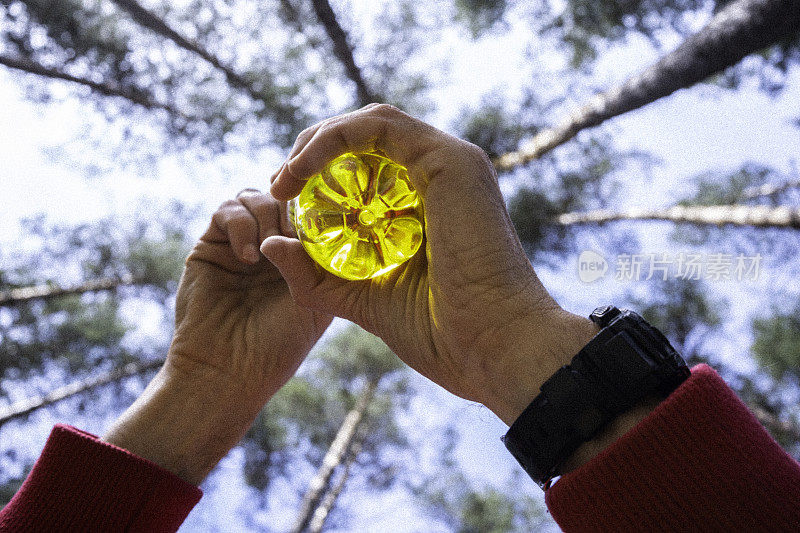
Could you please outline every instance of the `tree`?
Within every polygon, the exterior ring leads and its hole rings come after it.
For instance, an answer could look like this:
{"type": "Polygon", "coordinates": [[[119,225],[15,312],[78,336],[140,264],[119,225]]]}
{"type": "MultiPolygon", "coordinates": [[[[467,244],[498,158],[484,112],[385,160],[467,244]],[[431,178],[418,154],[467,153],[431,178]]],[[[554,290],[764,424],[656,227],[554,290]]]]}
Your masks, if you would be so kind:
{"type": "MultiPolygon", "coordinates": [[[[546,27],[546,32],[554,34],[568,45],[573,65],[585,67],[597,58],[606,44],[618,43],[635,34],[642,35],[657,47],[662,47],[657,35],[667,28],[685,37],[691,33],[691,16],[710,6],[715,14],[726,8],[733,1],[725,0],[706,2],[695,0],[645,0],[623,1],[615,0],[599,3],[593,3],[582,0],[570,0],[560,9],[553,5],[548,5],[551,16],[546,27]]],[[[762,60],[756,68],[737,66],[727,70],[720,81],[729,86],[736,86],[744,76],[760,76],[762,88],[772,92],[779,90],[783,85],[783,79],[790,64],[797,62],[800,52],[800,41],[795,33],[758,52],[762,60]]]]}
{"type": "MultiPolygon", "coordinates": [[[[632,209],[627,179],[646,175],[655,159],[634,149],[622,151],[608,132],[597,129],[545,153],[585,129],[702,80],[725,83],[743,73],[754,57],[764,56],[757,71],[766,78],[797,61],[797,14],[790,2],[775,0],[718,1],[670,0],[536,3],[471,1],[366,3],[368,10],[331,0],[271,0],[260,3],[189,1],[178,6],[162,2],[75,0],[1,0],[0,64],[14,72],[29,98],[44,102],[60,98],[89,103],[87,115],[99,109],[115,127],[133,131],[125,146],[115,148],[119,157],[142,150],[158,156],[176,151],[193,159],[228,149],[241,159],[261,148],[283,153],[301,130],[320,119],[375,101],[393,102],[415,115],[436,120],[451,107],[459,111],[449,130],[484,148],[496,161],[512,218],[533,264],[549,276],[565,275],[571,255],[586,243],[606,245],[610,251],[634,253],[640,237],[671,233],[676,245],[741,247],[786,257],[785,265],[796,265],[797,176],[754,164],[687,177],[672,195],[676,203],[632,209]],[[573,66],[551,67],[552,61],[537,61],[538,75],[524,80],[516,91],[498,78],[498,88],[467,105],[457,86],[440,95],[427,89],[448,77],[446,64],[465,42],[448,49],[448,38],[467,33],[473,44],[494,38],[523,23],[530,49],[574,58],[573,66]],[[665,25],[687,38],[683,44],[620,88],[603,94],[558,130],[547,129],[552,111],[592,96],[580,87],[596,86],[592,59],[638,32],[657,42],[665,25]],[[692,36],[686,22],[708,7],[716,13],[705,29],[692,36]],[[526,138],[541,148],[534,163],[526,138]],[[440,47],[447,52],[438,60],[427,59],[440,47]],[[136,137],[141,127],[155,138],[136,137]]],[[[37,252],[3,252],[0,286],[0,394],[15,418],[1,427],[4,436],[37,423],[34,413],[50,410],[54,402],[70,413],[108,416],[131,395],[122,394],[162,358],[172,326],[164,319],[159,339],[138,339],[124,312],[133,303],[157,307],[167,317],[186,250],[185,230],[193,216],[175,207],[165,207],[161,219],[145,208],[132,226],[118,219],[53,230],[40,219],[25,226],[37,252]]],[[[252,520],[277,504],[298,511],[297,530],[345,526],[356,509],[351,496],[362,486],[376,494],[412,487],[430,516],[454,531],[535,530],[544,518],[539,504],[512,487],[469,479],[452,457],[440,456],[441,468],[419,486],[401,461],[408,444],[400,429],[405,406],[415,396],[395,358],[363,333],[351,329],[321,348],[263,410],[240,446],[242,477],[256,497],[252,520]]],[[[791,305],[754,318],[753,372],[735,369],[716,359],[713,341],[729,318],[709,286],[673,281],[647,287],[637,305],[693,363],[710,360],[787,449],[797,445],[795,330],[791,305]]],[[[14,470],[0,475],[4,495],[13,494],[34,457],[3,439],[14,470]]],[[[646,185],[663,192],[674,185],[667,180],[646,185]]]]}
{"type": "MultiPolygon", "coordinates": [[[[98,413],[111,409],[121,410],[130,400],[130,392],[121,387],[150,377],[163,362],[166,346],[152,339],[143,344],[129,341],[129,334],[135,329],[125,317],[124,309],[134,300],[147,300],[169,314],[169,295],[174,292],[188,246],[183,226],[192,213],[175,204],[161,220],[124,222],[118,218],[107,218],[96,223],[75,226],[51,225],[43,218],[31,219],[24,224],[29,240],[37,242],[37,247],[23,254],[4,248],[3,268],[0,272],[0,289],[4,319],[0,325],[0,398],[14,401],[0,410],[0,432],[13,423],[22,424],[32,413],[70,399],[78,409],[98,413]],[[27,397],[18,398],[21,390],[27,393],[27,397]],[[105,398],[101,401],[89,402],[92,398],[105,398]],[[116,389],[109,395],[109,387],[116,389]]],[[[12,449],[3,449],[24,475],[32,464],[33,457],[14,453],[12,449]]],[[[0,478],[4,495],[10,498],[22,477],[5,473],[0,478]]]]}
{"type": "Polygon", "coordinates": [[[403,408],[411,393],[401,363],[382,341],[354,325],[350,325],[309,357],[299,375],[292,379],[266,406],[242,443],[245,453],[245,475],[248,483],[262,493],[262,504],[266,505],[270,498],[280,497],[269,492],[271,480],[286,475],[290,466],[299,462],[315,466],[315,474],[304,484],[293,531],[319,531],[329,516],[336,517],[336,502],[351,480],[357,478],[379,490],[389,489],[402,479],[402,470],[388,457],[407,446],[396,425],[396,416],[403,408]]]}
{"type": "Polygon", "coordinates": [[[455,533],[504,533],[528,531],[536,531],[546,524],[546,515],[541,503],[519,489],[520,473],[516,472],[505,486],[494,486],[477,484],[469,479],[456,460],[454,455],[457,436],[453,429],[448,429],[445,434],[445,442],[434,471],[420,481],[410,483],[410,487],[415,497],[430,516],[439,521],[455,533]]]}
{"type": "Polygon", "coordinates": [[[719,11],[706,27],[686,40],[674,51],[664,56],[655,64],[638,75],[630,78],[620,86],[594,97],[584,106],[574,112],[556,127],[539,132],[516,151],[503,154],[494,161],[499,170],[506,170],[540,157],[545,153],[572,139],[580,131],[600,124],[609,119],[641,107],[705,79],[736,63],[746,56],[783,40],[796,39],[797,29],[800,25],[800,14],[792,0],[736,0],[719,11]]]}
{"type": "Polygon", "coordinates": [[[727,301],[711,297],[700,281],[688,279],[669,278],[664,282],[660,282],[656,292],[645,299],[633,297],[633,304],[647,320],[661,330],[690,366],[701,363],[711,363],[748,405],[750,409],[778,442],[796,455],[800,454],[800,418],[794,402],[783,397],[793,387],[781,381],[798,375],[799,362],[795,344],[800,330],[792,322],[793,316],[777,313],[772,316],[753,319],[755,338],[751,351],[761,367],[758,372],[749,375],[733,368],[714,354],[714,337],[723,334],[720,330],[725,316],[723,309],[729,305],[727,301]]]}

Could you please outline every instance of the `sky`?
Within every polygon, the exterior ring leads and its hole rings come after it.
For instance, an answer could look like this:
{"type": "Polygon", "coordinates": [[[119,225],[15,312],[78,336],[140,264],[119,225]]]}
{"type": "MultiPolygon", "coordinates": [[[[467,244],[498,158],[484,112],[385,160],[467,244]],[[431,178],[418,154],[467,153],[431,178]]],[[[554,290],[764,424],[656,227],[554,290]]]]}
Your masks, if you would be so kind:
{"type": "MultiPolygon", "coordinates": [[[[223,201],[245,187],[266,188],[267,179],[285,156],[278,150],[265,150],[256,154],[230,153],[205,161],[170,156],[156,162],[145,177],[103,161],[101,152],[83,139],[87,126],[114,132],[63,84],[54,84],[57,103],[41,104],[25,99],[27,78],[0,70],[0,261],[4,250],[26,243],[18,225],[18,219],[44,212],[54,221],[79,222],[112,213],[131,213],[137,200],[144,198],[159,202],[174,197],[198,206],[208,215],[223,201]],[[87,168],[95,169],[96,176],[86,179],[87,168]]],[[[668,205],[692,191],[692,176],[711,170],[736,168],[745,161],[761,162],[787,172],[800,152],[800,130],[790,123],[800,115],[800,69],[792,69],[784,92],[772,99],[749,84],[736,92],[713,86],[701,86],[679,92],[645,108],[615,119],[606,127],[617,147],[647,150],[659,160],[649,176],[636,172],[624,177],[624,191],[615,207],[668,205]]],[[[509,20],[510,30],[501,37],[470,42],[460,32],[446,32],[431,62],[448,61],[450,71],[431,94],[439,109],[430,119],[437,126],[449,130],[461,104],[477,105],[482,95],[502,86],[512,92],[559,58],[543,54],[532,64],[524,49],[524,24],[509,20]]],[[[415,434],[423,454],[432,452],[424,431],[435,432],[446,419],[459,418],[461,431],[459,456],[469,476],[480,482],[500,483],[515,466],[498,439],[506,427],[488,410],[453,397],[420,379],[417,383],[422,392],[403,422],[408,427],[424,428],[415,434]]],[[[578,249],[560,269],[542,269],[538,275],[565,308],[586,315],[597,305],[615,301],[631,291],[648,291],[646,284],[626,283],[607,277],[595,283],[582,283],[577,276],[578,249]]],[[[750,296],[791,281],[782,276],[780,265],[767,263],[764,275],[751,284],[723,283],[711,285],[710,290],[743,303],[732,307],[726,328],[727,338],[718,346],[723,358],[736,361],[747,338],[743,325],[763,301],[750,296]]],[[[252,493],[235,479],[241,457],[237,452],[226,459],[210,482],[205,502],[193,512],[184,531],[208,524],[229,524],[237,519],[241,503],[252,493]],[[225,490],[212,490],[214,483],[222,485],[225,490]]],[[[646,40],[634,38],[601,57],[593,83],[609,88],[652,62],[660,54],[646,40]]],[[[674,251],[675,245],[667,239],[666,225],[649,225],[638,232],[643,252],[674,251]]],[[[402,497],[391,496],[387,504],[397,511],[387,517],[376,511],[365,510],[361,515],[394,522],[402,511],[402,497]]],[[[32,446],[40,446],[55,418],[52,414],[41,417],[41,429],[32,438],[32,446]]],[[[602,249],[602,242],[589,236],[581,242],[588,249],[602,249]]],[[[369,531],[375,524],[358,523],[348,531],[369,531]]],[[[356,3],[356,15],[370,11],[369,2],[356,3]]],[[[678,43],[673,36],[665,35],[666,50],[678,43]]],[[[95,421],[89,430],[101,431],[104,421],[95,421]]],[[[294,516],[294,509],[285,509],[285,517],[294,516]]],[[[410,531],[420,523],[410,519],[410,531]]],[[[199,235],[202,223],[192,230],[199,235]]]]}

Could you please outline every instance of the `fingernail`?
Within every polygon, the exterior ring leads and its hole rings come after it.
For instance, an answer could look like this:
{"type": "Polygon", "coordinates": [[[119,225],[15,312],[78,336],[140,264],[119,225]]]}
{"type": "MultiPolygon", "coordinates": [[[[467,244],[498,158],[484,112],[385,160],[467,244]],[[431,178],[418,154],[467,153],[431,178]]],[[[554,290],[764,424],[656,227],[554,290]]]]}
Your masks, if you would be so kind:
{"type": "Polygon", "coordinates": [[[260,259],[261,255],[257,246],[253,244],[249,244],[244,247],[243,254],[244,259],[250,263],[257,263],[260,259]]]}

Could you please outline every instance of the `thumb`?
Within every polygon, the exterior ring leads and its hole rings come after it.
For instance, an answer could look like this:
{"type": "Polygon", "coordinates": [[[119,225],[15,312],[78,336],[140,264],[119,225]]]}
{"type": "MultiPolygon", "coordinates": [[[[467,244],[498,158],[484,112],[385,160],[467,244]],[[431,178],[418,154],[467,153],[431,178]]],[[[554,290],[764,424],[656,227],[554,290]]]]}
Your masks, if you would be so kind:
{"type": "Polygon", "coordinates": [[[338,277],[319,268],[307,254],[299,240],[282,236],[270,236],[261,243],[261,252],[280,272],[287,284],[294,300],[299,305],[352,320],[355,310],[346,308],[345,303],[354,301],[346,296],[354,290],[353,283],[338,277]]]}

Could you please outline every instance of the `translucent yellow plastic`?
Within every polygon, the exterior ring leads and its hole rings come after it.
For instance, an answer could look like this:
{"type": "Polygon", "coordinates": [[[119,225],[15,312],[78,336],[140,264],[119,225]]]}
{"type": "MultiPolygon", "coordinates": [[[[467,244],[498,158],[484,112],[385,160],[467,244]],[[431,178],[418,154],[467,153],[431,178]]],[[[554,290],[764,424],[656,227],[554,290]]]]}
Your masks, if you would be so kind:
{"type": "Polygon", "coordinates": [[[329,163],[322,172],[311,177],[299,195],[290,204],[290,217],[302,244],[310,256],[325,269],[340,277],[351,280],[369,279],[387,273],[410,259],[419,249],[423,239],[423,210],[421,200],[409,180],[406,168],[385,157],[370,153],[346,153],[329,163]]]}

